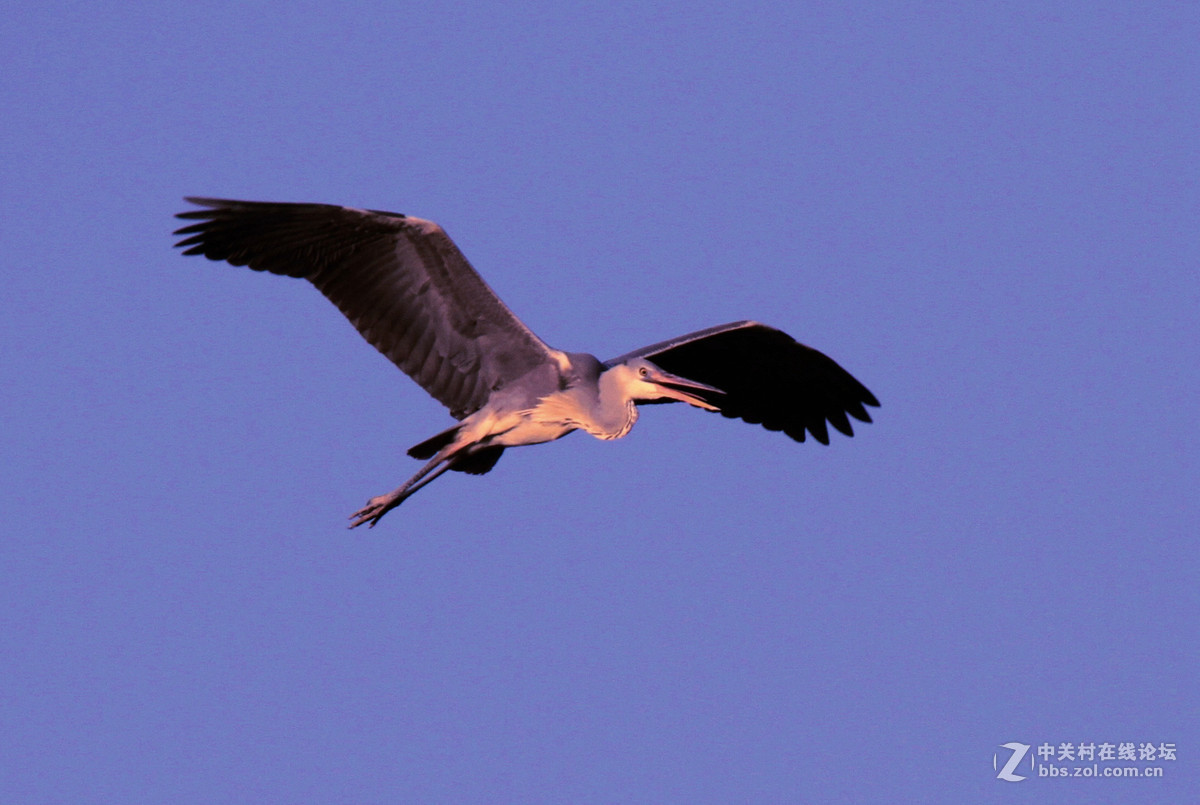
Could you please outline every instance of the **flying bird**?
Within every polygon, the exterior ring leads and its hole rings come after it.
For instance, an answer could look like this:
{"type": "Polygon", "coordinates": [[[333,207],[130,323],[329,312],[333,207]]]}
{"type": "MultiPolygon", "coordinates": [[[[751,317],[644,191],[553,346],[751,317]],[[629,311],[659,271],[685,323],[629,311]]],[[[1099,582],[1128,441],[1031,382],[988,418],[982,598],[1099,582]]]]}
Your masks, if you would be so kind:
{"type": "Polygon", "coordinates": [[[374,497],[351,517],[351,527],[377,523],[385,514],[449,469],[479,476],[492,470],[506,448],[552,441],[578,429],[604,440],[625,436],[638,419],[638,405],[679,402],[782,432],[802,443],[808,434],[828,445],[827,423],[848,437],[854,435],[848,417],[871,422],[865,407],[880,405],[871,392],[829,357],[762,323],[742,321],[712,327],[638,349],[604,362],[589,354],[559,351],[542,342],[490,289],[441,227],[430,221],[395,213],[323,204],[254,202],[190,197],[185,200],[199,207],[175,216],[191,223],[175,231],[182,253],[309,281],[335,304],[366,340],[450,410],[457,423],[410,448],[408,455],[428,462],[410,479],[390,493],[374,497]]]}

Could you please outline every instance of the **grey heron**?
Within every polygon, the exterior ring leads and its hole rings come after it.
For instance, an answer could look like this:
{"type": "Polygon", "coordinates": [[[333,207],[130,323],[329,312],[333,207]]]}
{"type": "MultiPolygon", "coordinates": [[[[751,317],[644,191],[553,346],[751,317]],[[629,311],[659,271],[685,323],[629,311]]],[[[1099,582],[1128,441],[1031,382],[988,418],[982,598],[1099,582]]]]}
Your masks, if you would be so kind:
{"type": "Polygon", "coordinates": [[[848,437],[854,435],[848,416],[870,423],[865,407],[880,405],[870,391],[830,358],[772,327],[748,320],[720,325],[647,346],[604,362],[589,354],[558,351],[540,340],[491,290],[440,226],[432,222],[396,213],[323,204],[255,202],[190,197],[185,200],[199,207],[175,216],[191,223],[176,230],[183,253],[309,281],[340,309],[361,335],[449,410],[458,423],[410,448],[407,454],[427,462],[412,478],[390,493],[375,497],[351,516],[351,529],[368,522],[372,528],[387,512],[448,470],[480,475],[492,470],[506,448],[553,441],[577,429],[606,440],[626,435],[638,418],[638,405],[679,402],[782,432],[802,443],[808,434],[828,445],[827,423],[848,437]]]}

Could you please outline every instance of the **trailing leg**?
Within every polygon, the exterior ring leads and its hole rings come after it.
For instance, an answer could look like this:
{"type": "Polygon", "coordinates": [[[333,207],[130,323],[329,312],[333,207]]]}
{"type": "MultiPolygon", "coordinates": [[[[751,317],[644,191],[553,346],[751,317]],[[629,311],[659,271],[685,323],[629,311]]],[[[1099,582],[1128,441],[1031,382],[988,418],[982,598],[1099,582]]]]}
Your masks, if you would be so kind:
{"type": "Polygon", "coordinates": [[[439,453],[399,488],[387,494],[374,497],[361,509],[351,515],[352,522],[349,527],[353,529],[367,522],[371,528],[389,511],[398,506],[407,498],[450,468],[451,459],[439,453]]]}

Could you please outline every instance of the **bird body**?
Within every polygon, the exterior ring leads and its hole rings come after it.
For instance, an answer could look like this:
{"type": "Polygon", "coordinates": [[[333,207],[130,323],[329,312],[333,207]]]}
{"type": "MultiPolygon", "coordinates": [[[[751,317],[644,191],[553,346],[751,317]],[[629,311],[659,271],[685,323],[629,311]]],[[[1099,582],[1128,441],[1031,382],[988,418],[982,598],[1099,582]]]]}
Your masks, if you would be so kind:
{"type": "Polygon", "coordinates": [[[593,355],[554,350],[531,332],[494,294],[438,224],[400,214],[320,204],[293,204],[188,198],[200,208],[176,216],[194,222],[177,230],[184,252],[310,281],[343,312],[364,338],[449,409],[459,423],[410,448],[409,455],[428,462],[395,491],[374,498],[352,516],[351,527],[376,524],[383,515],[449,469],[476,475],[490,471],[506,448],[548,442],[580,429],[604,441],[625,436],[637,421],[639,404],[680,402],[784,432],[801,442],[807,433],[828,444],[827,422],[848,436],[854,435],[846,415],[870,423],[863,405],[878,406],[875,396],[832,360],[773,328],[749,320],[715,327],[649,346],[603,363],[593,355]]]}

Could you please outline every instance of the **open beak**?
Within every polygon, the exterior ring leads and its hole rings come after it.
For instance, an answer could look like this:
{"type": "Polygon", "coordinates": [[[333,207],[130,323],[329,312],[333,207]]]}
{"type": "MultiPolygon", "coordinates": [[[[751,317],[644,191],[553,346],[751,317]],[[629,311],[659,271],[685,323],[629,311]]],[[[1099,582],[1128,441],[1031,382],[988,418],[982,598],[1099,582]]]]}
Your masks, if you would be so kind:
{"type": "Polygon", "coordinates": [[[721,389],[659,370],[656,374],[648,378],[660,388],[663,396],[711,411],[721,410],[703,398],[688,391],[701,391],[713,394],[725,394],[721,389]]]}

